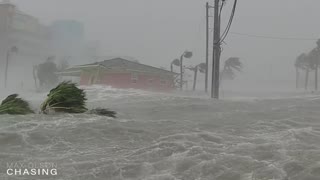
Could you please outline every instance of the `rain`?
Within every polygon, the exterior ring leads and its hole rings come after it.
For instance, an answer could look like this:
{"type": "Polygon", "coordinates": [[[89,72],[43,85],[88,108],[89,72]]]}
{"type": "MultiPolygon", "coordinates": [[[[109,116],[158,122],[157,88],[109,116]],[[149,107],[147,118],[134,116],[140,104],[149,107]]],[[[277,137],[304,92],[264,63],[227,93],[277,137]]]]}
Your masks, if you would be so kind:
{"type": "Polygon", "coordinates": [[[317,22],[320,2],[313,0],[306,1],[290,0],[277,1],[235,0],[106,0],[46,0],[0,0],[0,179],[11,180],[230,180],[320,180],[320,95],[318,87],[318,73],[320,58],[320,26],[317,22]]]}

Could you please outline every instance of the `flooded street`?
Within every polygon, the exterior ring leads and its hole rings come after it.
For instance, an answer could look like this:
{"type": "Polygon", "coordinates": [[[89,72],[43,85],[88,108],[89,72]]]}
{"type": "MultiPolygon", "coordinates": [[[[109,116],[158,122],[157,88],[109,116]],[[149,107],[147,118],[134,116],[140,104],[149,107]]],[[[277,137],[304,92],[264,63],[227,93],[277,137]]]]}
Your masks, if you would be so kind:
{"type": "Polygon", "coordinates": [[[307,1],[295,0],[280,1],[276,0],[261,1],[253,0],[134,0],[0,0],[0,180],[320,180],[320,23],[315,23],[319,18],[320,0],[307,1]]]}
{"type": "MultiPolygon", "coordinates": [[[[153,93],[131,90],[120,90],[105,88],[92,87],[86,89],[89,100],[88,104],[90,108],[99,107],[109,107],[118,112],[118,118],[115,119],[86,114],[78,115],[65,114],[47,115],[9,116],[0,116],[0,154],[1,170],[0,179],[46,179],[77,180],[102,179],[115,180],[270,180],[316,180],[320,178],[320,98],[312,96],[270,99],[245,98],[214,101],[201,96],[197,97],[179,96],[153,93]],[[7,176],[5,170],[8,162],[48,162],[57,164],[58,175],[41,177],[33,176],[7,176]]],[[[38,96],[34,95],[27,96],[36,108],[45,94],[38,96]]]]}

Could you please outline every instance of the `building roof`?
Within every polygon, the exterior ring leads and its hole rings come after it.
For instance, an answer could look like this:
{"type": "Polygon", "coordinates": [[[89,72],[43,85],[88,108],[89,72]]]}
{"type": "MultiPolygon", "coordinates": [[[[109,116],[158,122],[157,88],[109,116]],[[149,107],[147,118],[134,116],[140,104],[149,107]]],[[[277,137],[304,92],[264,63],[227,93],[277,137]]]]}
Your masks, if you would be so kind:
{"type": "Polygon", "coordinates": [[[67,69],[56,73],[57,74],[63,76],[78,76],[80,75],[82,70],[84,69],[100,67],[108,69],[110,68],[106,68],[106,67],[99,64],[92,63],[94,64],[81,65],[70,68],[67,69]]]}
{"type": "Polygon", "coordinates": [[[163,73],[173,75],[177,75],[177,73],[173,72],[163,69],[147,65],[139,63],[139,62],[130,61],[122,58],[114,58],[112,59],[107,60],[100,62],[98,62],[90,64],[78,66],[78,67],[85,66],[97,65],[101,65],[109,69],[120,68],[122,68],[130,70],[143,72],[158,73],[163,73]]]}

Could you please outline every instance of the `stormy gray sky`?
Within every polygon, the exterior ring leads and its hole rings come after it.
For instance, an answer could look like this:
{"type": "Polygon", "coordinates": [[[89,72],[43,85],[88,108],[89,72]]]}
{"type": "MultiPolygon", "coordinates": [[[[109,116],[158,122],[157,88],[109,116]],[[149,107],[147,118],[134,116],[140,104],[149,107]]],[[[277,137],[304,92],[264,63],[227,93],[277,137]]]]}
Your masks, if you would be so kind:
{"type": "MultiPolygon", "coordinates": [[[[132,56],[144,63],[152,65],[168,67],[169,62],[177,57],[186,49],[194,52],[193,60],[187,60],[189,65],[204,62],[205,42],[205,0],[14,0],[21,10],[37,17],[44,23],[48,24],[56,19],[74,19],[83,22],[86,27],[86,35],[88,40],[99,40],[102,47],[102,54],[107,56],[112,55],[121,55],[132,56]]],[[[319,38],[320,24],[315,22],[319,16],[320,0],[314,0],[239,0],[234,21],[231,32],[268,36],[302,38],[319,38]]],[[[315,40],[283,40],[256,38],[230,34],[226,40],[226,44],[223,47],[223,60],[231,56],[237,56],[241,58],[245,67],[239,79],[250,81],[251,83],[261,79],[270,80],[280,79],[282,81],[294,80],[293,62],[296,56],[302,52],[311,50],[315,45],[315,40]]],[[[225,24],[228,19],[233,1],[228,0],[222,20],[225,24]]],[[[208,1],[213,5],[213,0],[208,1]]]]}

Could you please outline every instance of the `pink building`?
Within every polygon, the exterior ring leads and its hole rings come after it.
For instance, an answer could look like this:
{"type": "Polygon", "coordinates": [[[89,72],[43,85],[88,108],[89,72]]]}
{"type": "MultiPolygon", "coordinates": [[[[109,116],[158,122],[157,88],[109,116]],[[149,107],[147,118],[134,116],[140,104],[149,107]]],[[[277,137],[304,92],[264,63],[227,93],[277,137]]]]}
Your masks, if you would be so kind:
{"type": "Polygon", "coordinates": [[[96,84],[105,85],[111,86],[117,88],[130,88],[147,90],[162,91],[169,91],[175,89],[175,80],[178,75],[176,73],[159,68],[154,67],[127,60],[120,58],[116,58],[108,60],[91,64],[82,65],[71,68],[59,73],[61,76],[68,77],[78,77],[80,85],[92,85],[96,84]]]}

